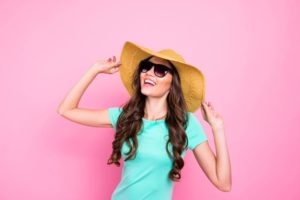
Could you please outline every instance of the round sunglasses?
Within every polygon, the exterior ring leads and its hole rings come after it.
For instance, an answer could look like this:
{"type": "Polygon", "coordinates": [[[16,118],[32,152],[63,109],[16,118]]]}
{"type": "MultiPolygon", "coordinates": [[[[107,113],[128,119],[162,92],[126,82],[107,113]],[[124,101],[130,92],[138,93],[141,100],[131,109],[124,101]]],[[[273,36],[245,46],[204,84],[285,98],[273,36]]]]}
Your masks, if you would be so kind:
{"type": "Polygon", "coordinates": [[[154,65],[154,74],[158,77],[162,78],[163,77],[169,72],[171,74],[173,74],[173,70],[166,66],[161,64],[152,63],[152,62],[148,60],[144,60],[140,62],[139,72],[145,73],[150,70],[154,65]]]}

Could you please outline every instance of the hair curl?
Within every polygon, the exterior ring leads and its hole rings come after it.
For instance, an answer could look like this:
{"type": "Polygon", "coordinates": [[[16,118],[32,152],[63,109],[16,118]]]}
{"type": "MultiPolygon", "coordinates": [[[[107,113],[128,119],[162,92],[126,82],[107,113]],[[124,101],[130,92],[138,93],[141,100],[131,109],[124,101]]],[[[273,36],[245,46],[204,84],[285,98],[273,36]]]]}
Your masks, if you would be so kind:
{"type": "MultiPolygon", "coordinates": [[[[169,93],[167,97],[167,103],[168,109],[165,121],[169,131],[169,137],[166,146],[166,150],[169,156],[173,161],[172,168],[169,173],[169,178],[173,181],[179,181],[181,177],[181,170],[184,166],[184,161],[181,155],[188,145],[188,141],[185,130],[186,130],[188,118],[187,111],[187,106],[183,94],[180,82],[180,77],[174,65],[171,61],[167,60],[171,65],[174,70],[172,81],[169,93]],[[171,143],[173,155],[169,152],[168,146],[171,143]]],[[[126,142],[130,147],[130,151],[126,153],[125,161],[135,158],[138,145],[137,135],[142,126],[142,119],[145,113],[144,112],[146,96],[141,93],[140,74],[139,68],[141,62],[140,62],[133,76],[132,86],[134,93],[127,103],[123,106],[123,110],[118,119],[116,125],[116,131],[112,145],[113,150],[107,164],[114,164],[120,167],[121,150],[123,143],[126,142]]],[[[151,56],[143,60],[149,60],[152,56],[151,56]]]]}

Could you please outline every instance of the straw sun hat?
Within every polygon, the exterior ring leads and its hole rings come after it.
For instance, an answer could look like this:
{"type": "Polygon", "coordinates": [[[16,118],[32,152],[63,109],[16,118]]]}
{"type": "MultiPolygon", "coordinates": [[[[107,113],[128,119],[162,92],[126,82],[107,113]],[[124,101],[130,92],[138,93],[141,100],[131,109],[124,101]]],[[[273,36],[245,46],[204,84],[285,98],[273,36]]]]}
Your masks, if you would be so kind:
{"type": "Polygon", "coordinates": [[[138,66],[139,62],[144,59],[150,56],[155,56],[164,59],[169,60],[175,67],[178,72],[185,101],[186,101],[188,112],[195,112],[201,105],[205,98],[205,79],[203,74],[200,70],[193,66],[185,62],[182,56],[178,54],[178,53],[171,49],[164,49],[157,52],[148,48],[141,46],[129,41],[126,41],[123,47],[121,54],[120,63],[121,63],[120,72],[121,79],[124,85],[130,96],[132,96],[133,90],[131,87],[134,72],[138,66]]]}

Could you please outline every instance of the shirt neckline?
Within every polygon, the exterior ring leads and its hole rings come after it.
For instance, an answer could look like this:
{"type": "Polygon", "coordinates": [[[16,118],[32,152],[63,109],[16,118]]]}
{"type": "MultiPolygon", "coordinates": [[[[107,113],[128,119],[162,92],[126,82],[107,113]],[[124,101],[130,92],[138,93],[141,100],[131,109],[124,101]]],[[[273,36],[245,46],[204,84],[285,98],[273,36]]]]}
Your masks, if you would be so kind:
{"type": "Polygon", "coordinates": [[[154,120],[150,120],[143,118],[142,119],[143,121],[151,123],[152,121],[152,123],[159,122],[164,122],[165,120],[166,119],[154,120]]]}

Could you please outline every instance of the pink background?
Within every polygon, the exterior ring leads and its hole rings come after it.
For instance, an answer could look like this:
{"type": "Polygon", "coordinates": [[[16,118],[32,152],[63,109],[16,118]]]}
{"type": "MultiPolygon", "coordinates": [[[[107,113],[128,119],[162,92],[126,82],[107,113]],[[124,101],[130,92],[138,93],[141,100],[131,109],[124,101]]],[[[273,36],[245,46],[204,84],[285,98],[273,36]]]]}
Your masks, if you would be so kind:
{"type": "MultiPolygon", "coordinates": [[[[225,131],[231,159],[233,184],[231,192],[225,193],[214,187],[198,165],[190,150],[186,155],[181,182],[175,184],[173,200],[226,199],[248,200],[259,199],[300,199],[300,172],[299,141],[300,97],[299,93],[300,79],[300,40],[300,4],[297,0],[279,1],[263,0],[245,1],[177,1],[117,1],[45,1],[7,1],[0,2],[1,42],[0,53],[1,77],[0,81],[1,97],[0,172],[0,200],[54,200],[88,200],[109,199],[121,176],[121,167],[106,164],[111,151],[111,144],[113,137],[113,129],[84,126],[65,119],[56,112],[59,104],[67,93],[97,59],[105,59],[114,55],[119,59],[122,46],[126,40],[132,41],[155,50],[166,48],[172,48],[182,54],[187,62],[199,67],[206,76],[207,84],[206,100],[211,101],[217,111],[221,113],[225,121],[225,131]]],[[[101,74],[96,77],[82,98],[79,107],[99,109],[117,106],[129,99],[118,73],[113,75],[101,74]]],[[[215,148],[211,129],[202,118],[200,110],[196,110],[195,114],[203,125],[212,148],[215,148]]]]}

